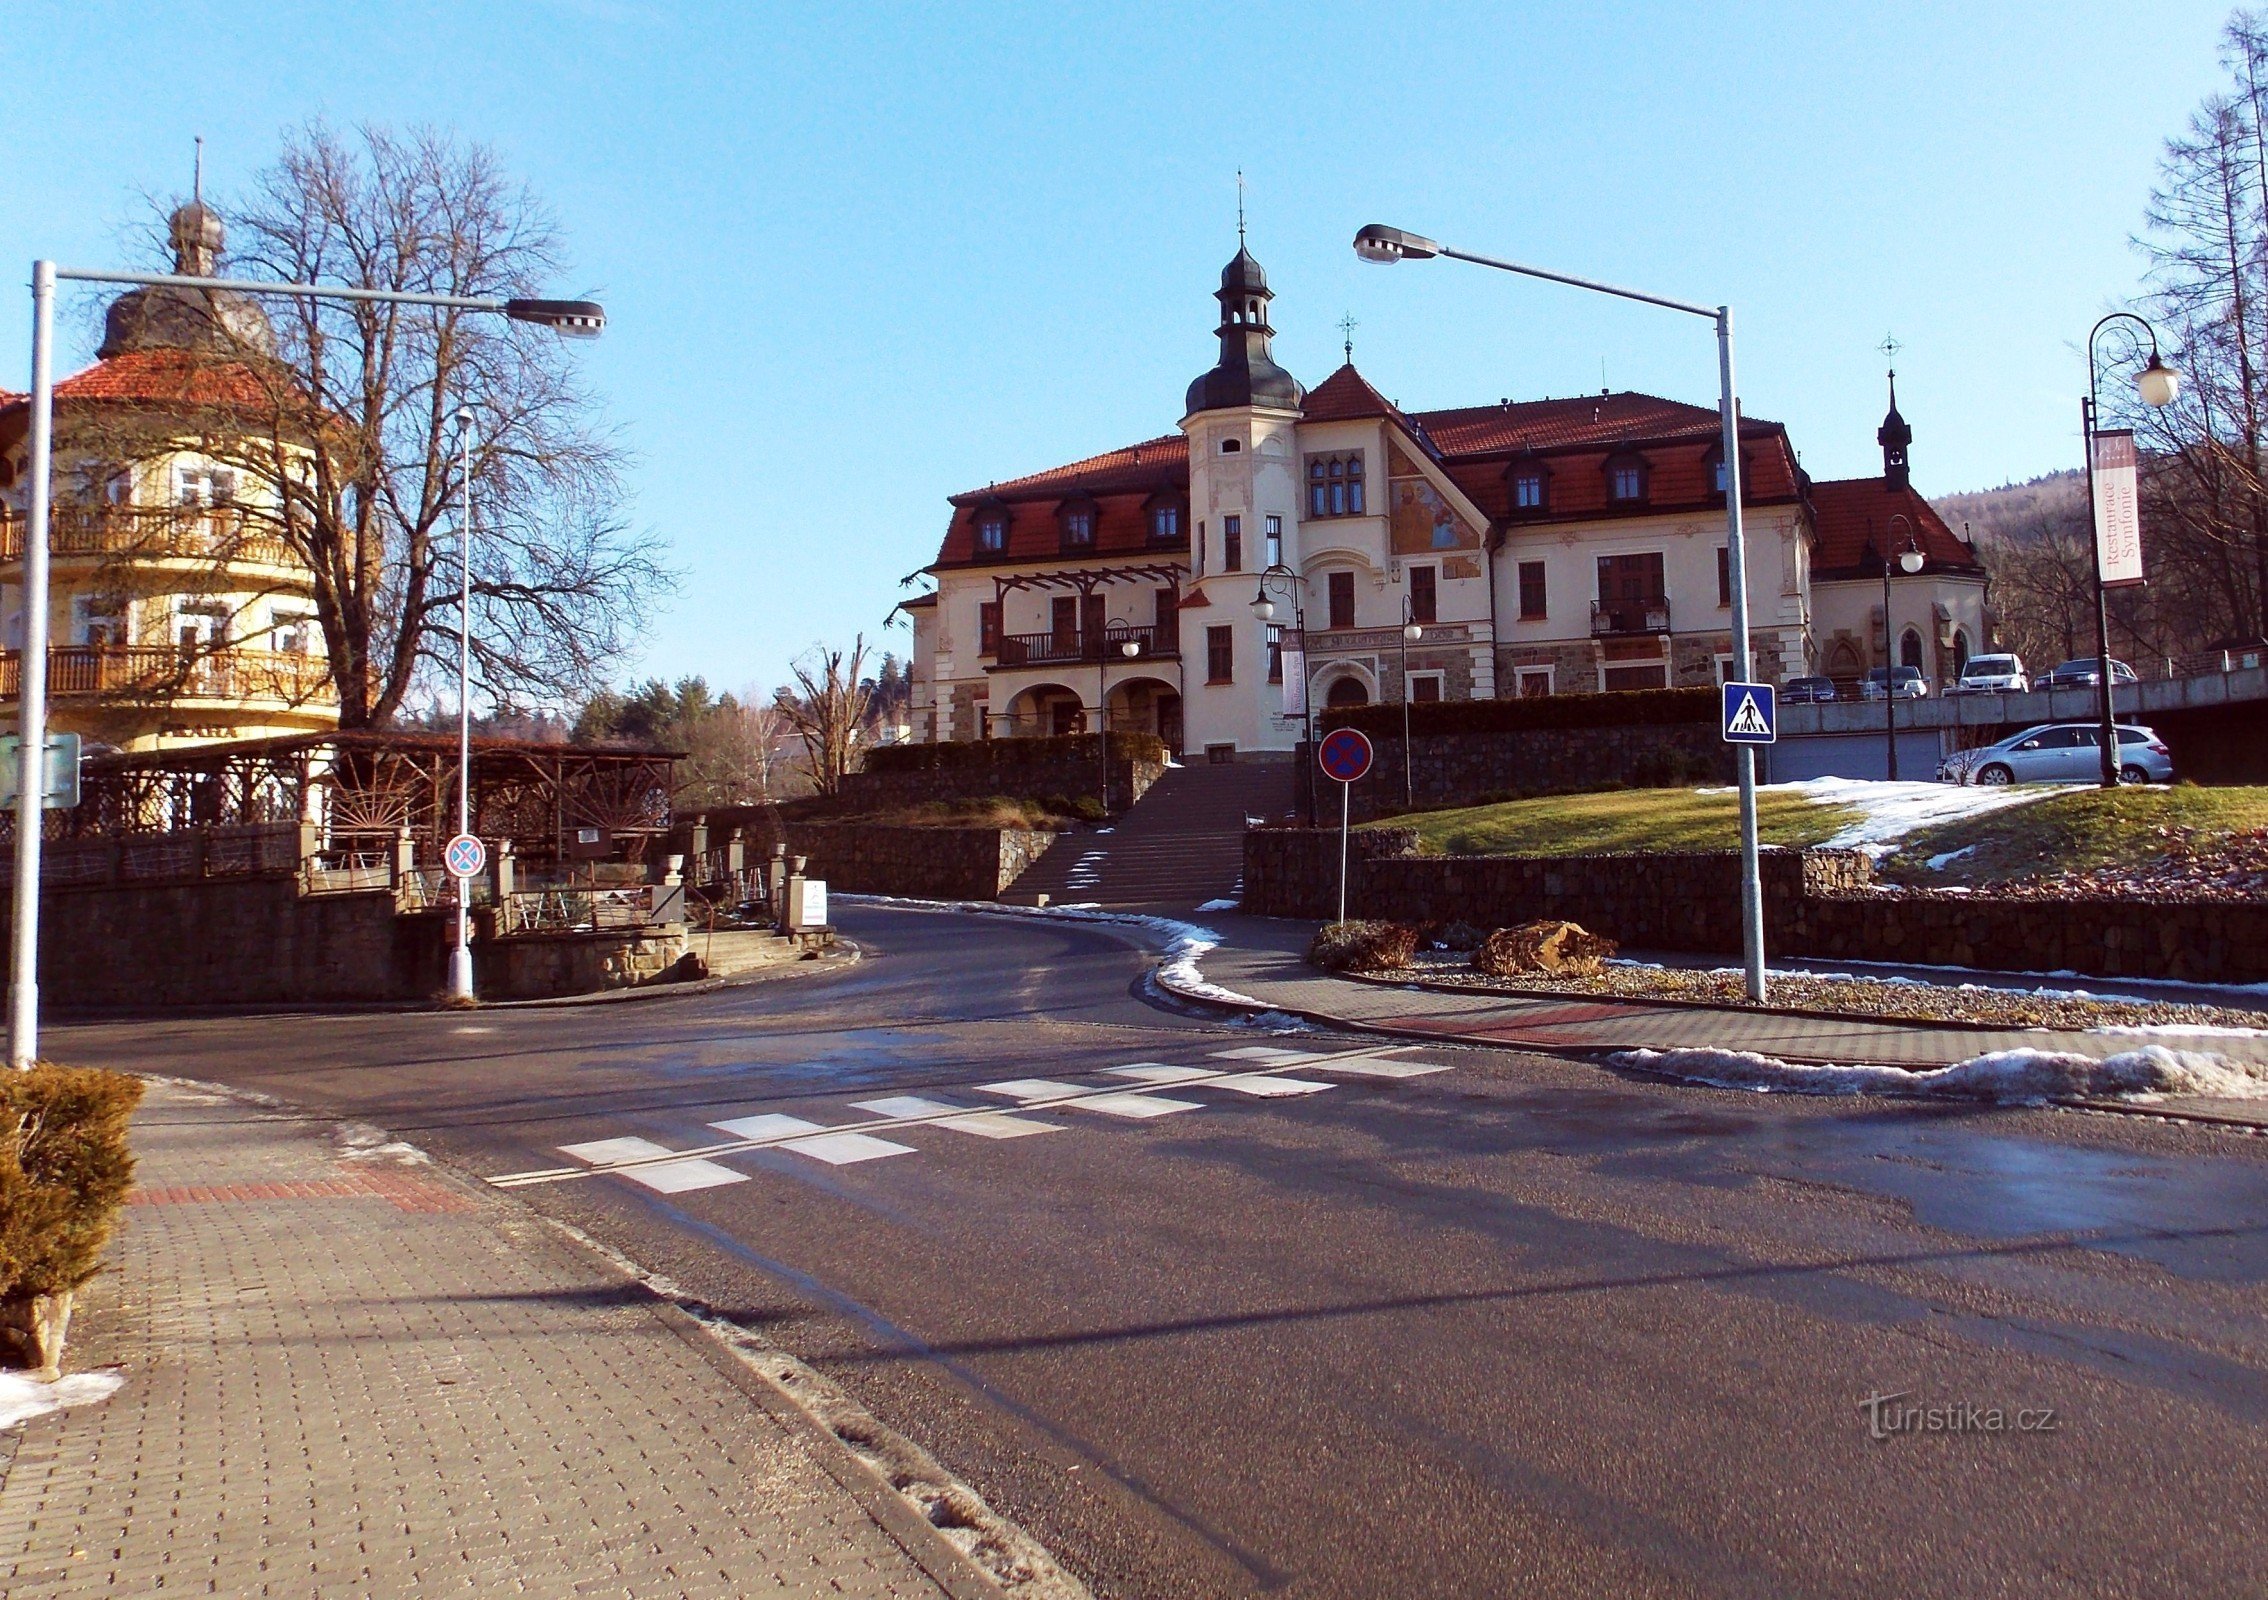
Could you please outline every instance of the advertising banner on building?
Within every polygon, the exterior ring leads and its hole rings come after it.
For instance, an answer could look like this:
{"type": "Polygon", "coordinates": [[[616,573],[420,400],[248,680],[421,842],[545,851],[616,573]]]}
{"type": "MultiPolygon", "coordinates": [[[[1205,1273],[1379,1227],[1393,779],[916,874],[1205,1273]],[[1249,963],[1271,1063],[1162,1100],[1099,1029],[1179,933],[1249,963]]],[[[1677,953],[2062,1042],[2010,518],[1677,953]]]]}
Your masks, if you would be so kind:
{"type": "Polygon", "coordinates": [[[2137,456],[2132,430],[2097,431],[2093,438],[2094,533],[2103,582],[2107,586],[2139,586],[2144,580],[2139,524],[2137,456]]]}
{"type": "Polygon", "coordinates": [[[1286,632],[1280,643],[1282,714],[1288,717],[1302,717],[1306,710],[1306,675],[1303,646],[1296,634],[1286,632]]]}

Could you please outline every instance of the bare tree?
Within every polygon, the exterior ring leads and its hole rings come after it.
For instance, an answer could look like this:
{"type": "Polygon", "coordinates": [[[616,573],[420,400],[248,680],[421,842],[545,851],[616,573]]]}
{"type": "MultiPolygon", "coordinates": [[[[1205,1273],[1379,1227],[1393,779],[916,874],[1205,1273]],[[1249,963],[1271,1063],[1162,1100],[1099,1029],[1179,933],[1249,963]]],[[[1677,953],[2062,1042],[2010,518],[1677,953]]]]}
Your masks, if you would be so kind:
{"type": "MultiPolygon", "coordinates": [[[[454,674],[461,500],[458,409],[473,413],[473,655],[478,680],[499,704],[557,699],[589,685],[621,651],[642,600],[671,581],[654,542],[627,529],[620,479],[624,458],[555,334],[475,311],[291,298],[267,302],[268,319],[212,318],[216,336],[184,355],[206,369],[186,376],[161,425],[172,441],[231,466],[255,487],[236,506],[246,534],[277,541],[313,573],[313,598],[345,727],[385,725],[431,668],[454,674]]],[[[429,129],[401,136],[373,126],[344,137],[318,121],[286,135],[280,158],[225,215],[232,241],[230,276],[491,298],[559,293],[561,242],[547,211],[482,148],[429,129]]],[[[93,455],[132,460],[134,440],[80,442],[93,455]]]]}
{"type": "Polygon", "coordinates": [[[805,746],[811,778],[818,792],[829,797],[839,792],[843,778],[852,770],[873,687],[863,677],[866,649],[860,634],[847,658],[841,650],[815,646],[790,666],[797,687],[782,693],[777,704],[805,746]]]}

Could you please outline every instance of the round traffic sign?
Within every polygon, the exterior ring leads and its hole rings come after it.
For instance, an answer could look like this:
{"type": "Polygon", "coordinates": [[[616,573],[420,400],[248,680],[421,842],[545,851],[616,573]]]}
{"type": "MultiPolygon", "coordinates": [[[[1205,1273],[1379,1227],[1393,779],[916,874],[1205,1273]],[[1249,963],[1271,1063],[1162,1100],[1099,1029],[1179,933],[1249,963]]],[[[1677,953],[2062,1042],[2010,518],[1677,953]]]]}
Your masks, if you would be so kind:
{"type": "Polygon", "coordinates": [[[1369,772],[1373,759],[1373,748],[1366,736],[1353,728],[1341,728],[1328,733],[1321,742],[1318,751],[1318,762],[1325,774],[1341,783],[1351,783],[1360,779],[1369,772]]]}
{"type": "Polygon", "coordinates": [[[450,874],[459,878],[471,878],[477,876],[484,870],[486,859],[485,847],[478,838],[469,834],[459,834],[449,840],[444,850],[444,862],[450,874]]]}

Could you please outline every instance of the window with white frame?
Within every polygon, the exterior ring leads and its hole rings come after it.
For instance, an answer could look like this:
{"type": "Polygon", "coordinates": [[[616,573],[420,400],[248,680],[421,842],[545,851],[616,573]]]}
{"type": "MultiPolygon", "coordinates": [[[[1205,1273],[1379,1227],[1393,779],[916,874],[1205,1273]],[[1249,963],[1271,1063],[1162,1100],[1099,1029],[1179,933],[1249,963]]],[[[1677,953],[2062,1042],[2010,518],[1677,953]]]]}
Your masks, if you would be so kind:
{"type": "Polygon", "coordinates": [[[1007,519],[1004,512],[989,511],[979,515],[977,529],[977,547],[980,552],[997,553],[1004,550],[1007,527],[1007,519]]]}
{"type": "Polygon", "coordinates": [[[72,604],[72,644],[95,648],[119,647],[130,643],[129,611],[123,597],[98,595],[74,596],[72,604]]]}
{"type": "Polygon", "coordinates": [[[184,506],[224,506],[233,504],[237,498],[238,478],[235,470],[203,464],[181,464],[175,468],[175,503],[184,506]]]}
{"type": "Polygon", "coordinates": [[[1548,697],[1554,692],[1554,669],[1550,665],[1519,667],[1515,673],[1515,687],[1519,698],[1539,698],[1548,697]]]}
{"type": "Polygon", "coordinates": [[[1441,671],[1412,672],[1409,682],[1409,697],[1413,704],[1437,703],[1445,698],[1445,673],[1441,671]]]}
{"type": "Polygon", "coordinates": [[[1282,563],[1282,551],[1283,520],[1280,515],[1271,514],[1264,517],[1264,529],[1266,544],[1266,565],[1272,567],[1282,563]]]}
{"type": "Polygon", "coordinates": [[[305,655],[312,653],[315,636],[316,620],[311,613],[288,611],[280,608],[271,613],[270,648],[279,653],[305,655]]]}
{"type": "Polygon", "coordinates": [[[215,602],[175,597],[170,641],[185,651],[209,651],[217,647],[224,635],[229,611],[226,605],[215,602]]]}

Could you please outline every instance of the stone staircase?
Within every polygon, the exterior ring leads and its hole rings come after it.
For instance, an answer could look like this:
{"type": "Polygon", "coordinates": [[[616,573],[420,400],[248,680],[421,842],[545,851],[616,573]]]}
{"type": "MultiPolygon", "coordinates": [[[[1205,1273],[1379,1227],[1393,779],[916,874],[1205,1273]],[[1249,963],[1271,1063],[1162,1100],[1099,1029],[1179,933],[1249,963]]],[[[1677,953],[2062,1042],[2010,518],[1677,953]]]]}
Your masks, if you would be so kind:
{"type": "Polygon", "coordinates": [[[1242,875],[1242,838],[1248,819],[1279,820],[1295,807],[1295,762],[1250,762],[1180,767],[1166,771],[1137,804],[1107,827],[1066,834],[999,896],[1005,902],[1031,905],[1044,893],[1051,905],[1093,903],[1116,907],[1136,906],[1186,911],[1209,900],[1233,895],[1242,875]]]}

